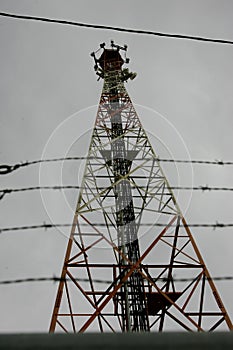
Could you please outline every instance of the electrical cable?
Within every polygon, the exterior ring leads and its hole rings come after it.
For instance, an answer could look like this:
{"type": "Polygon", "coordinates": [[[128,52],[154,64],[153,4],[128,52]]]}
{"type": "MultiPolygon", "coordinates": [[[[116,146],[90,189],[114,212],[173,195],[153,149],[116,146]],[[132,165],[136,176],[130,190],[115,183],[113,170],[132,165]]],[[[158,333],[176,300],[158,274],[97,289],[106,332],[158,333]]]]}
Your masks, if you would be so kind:
{"type": "Polygon", "coordinates": [[[75,26],[87,28],[107,30],[134,34],[151,35],[161,37],[190,40],[194,41],[207,42],[223,44],[233,45],[233,41],[224,39],[216,39],[204,37],[187,35],[179,34],[173,34],[161,32],[145,30],[132,29],[128,28],[117,27],[104,25],[98,25],[94,24],[82,23],[74,21],[54,19],[42,17],[14,14],[4,12],[0,12],[0,16],[17,19],[26,20],[45,22],[66,25],[75,26]]]}

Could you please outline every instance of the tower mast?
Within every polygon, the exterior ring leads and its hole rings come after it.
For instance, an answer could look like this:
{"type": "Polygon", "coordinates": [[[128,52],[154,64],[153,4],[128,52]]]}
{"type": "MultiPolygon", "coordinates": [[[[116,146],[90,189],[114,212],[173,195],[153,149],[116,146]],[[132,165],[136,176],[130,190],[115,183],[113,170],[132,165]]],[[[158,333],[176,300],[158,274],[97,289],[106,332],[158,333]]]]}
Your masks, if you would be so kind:
{"type": "Polygon", "coordinates": [[[61,276],[49,331],[61,330],[68,332],[83,332],[87,330],[133,332],[148,331],[163,331],[169,329],[179,329],[193,331],[212,331],[216,329],[232,329],[232,324],[230,319],[196,245],[190,230],[180,210],[147,136],[141,124],[124,85],[126,81],[134,79],[136,75],[122,66],[130,61],[126,58],[126,46],[122,47],[111,42],[111,48],[105,48],[105,44],[101,44],[102,54],[98,57],[93,53],[96,74],[104,80],[104,84],[90,145],[81,188],[61,276]],[[186,272],[187,281],[180,282],[173,276],[183,277],[186,272]],[[125,54],[124,60],[121,53],[125,54]]]}
{"type": "MultiPolygon", "coordinates": [[[[116,222],[119,251],[123,253],[123,257],[119,255],[120,272],[124,273],[129,265],[129,261],[125,260],[126,256],[131,263],[136,263],[140,257],[140,253],[137,235],[133,200],[130,182],[128,176],[130,171],[131,163],[130,159],[133,151],[126,149],[124,134],[124,126],[121,115],[122,98],[125,99],[125,94],[122,95],[121,86],[123,81],[135,75],[129,73],[128,70],[122,71],[122,66],[124,62],[119,52],[120,49],[126,51],[126,47],[121,48],[112,42],[112,49],[105,49],[97,64],[96,70],[100,69],[104,77],[104,85],[105,97],[108,103],[111,127],[111,156],[112,154],[111,164],[115,181],[114,191],[116,211],[116,222]]],[[[138,271],[134,271],[127,282],[122,285],[121,292],[122,322],[124,331],[149,331],[149,326],[148,317],[146,307],[145,294],[142,275],[138,271]]]]}

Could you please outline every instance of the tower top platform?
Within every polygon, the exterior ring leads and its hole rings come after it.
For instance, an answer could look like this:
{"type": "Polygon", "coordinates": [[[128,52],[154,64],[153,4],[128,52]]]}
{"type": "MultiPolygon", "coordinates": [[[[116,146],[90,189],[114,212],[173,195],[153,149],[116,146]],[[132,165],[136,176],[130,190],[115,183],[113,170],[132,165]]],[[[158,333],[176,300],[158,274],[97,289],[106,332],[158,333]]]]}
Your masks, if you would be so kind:
{"type": "Polygon", "coordinates": [[[125,63],[119,51],[120,50],[112,49],[104,49],[103,53],[102,54],[98,60],[98,62],[101,68],[105,71],[116,70],[120,70],[123,64],[125,63]]]}
{"type": "Polygon", "coordinates": [[[105,48],[105,43],[100,44],[100,48],[96,51],[91,53],[91,55],[94,59],[95,63],[94,68],[96,73],[99,77],[105,79],[106,73],[115,72],[121,72],[121,80],[126,81],[129,79],[133,80],[136,76],[136,73],[129,72],[128,68],[122,68],[123,65],[129,63],[129,58],[126,57],[127,45],[121,46],[115,44],[111,40],[111,48],[105,48]],[[100,50],[102,50],[101,54],[97,56],[97,55],[100,50]]]}

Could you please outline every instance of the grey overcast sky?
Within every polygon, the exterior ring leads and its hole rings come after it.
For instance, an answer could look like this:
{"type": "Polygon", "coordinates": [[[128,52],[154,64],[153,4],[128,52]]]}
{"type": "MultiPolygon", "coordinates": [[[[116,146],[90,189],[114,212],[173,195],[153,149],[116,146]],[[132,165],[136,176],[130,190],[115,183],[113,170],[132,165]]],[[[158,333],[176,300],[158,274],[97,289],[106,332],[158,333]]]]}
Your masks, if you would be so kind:
{"type": "MultiPolygon", "coordinates": [[[[109,43],[112,38],[121,45],[128,44],[131,70],[138,73],[137,78],[126,87],[139,113],[140,118],[151,139],[156,152],[161,156],[190,159],[232,160],[233,68],[233,46],[156,37],[74,27],[45,23],[18,20],[0,17],[0,35],[1,59],[0,70],[1,126],[0,151],[1,163],[12,164],[20,161],[39,159],[43,156],[86,155],[91,129],[94,124],[97,106],[103,82],[97,82],[90,53],[98,48],[101,42],[109,43]]],[[[0,11],[83,22],[233,40],[233,28],[232,24],[233,2],[229,0],[150,0],[146,1],[130,0],[107,1],[15,0],[0,0],[0,11]]],[[[53,230],[19,231],[0,234],[0,280],[29,277],[60,276],[69,230],[62,231],[53,230]]],[[[54,302],[57,285],[49,282],[0,286],[0,332],[47,332],[54,302]]],[[[6,196],[1,202],[1,227],[16,226],[54,222],[58,223],[71,222],[77,192],[72,191],[66,199],[70,205],[67,211],[63,194],[52,192],[42,194],[43,200],[39,192],[17,193],[6,196]]],[[[233,222],[232,212],[233,196],[230,192],[181,193],[177,197],[189,223],[233,222]]],[[[192,231],[212,276],[233,276],[232,255],[233,233],[231,228],[213,230],[199,228],[192,231]]],[[[194,166],[193,171],[188,165],[168,166],[163,166],[172,186],[185,185],[233,186],[232,167],[194,166]]],[[[8,188],[57,184],[61,179],[61,167],[55,163],[41,169],[41,180],[39,180],[39,166],[35,165],[1,177],[1,188],[8,188]]],[[[233,281],[224,281],[216,283],[228,312],[233,320],[233,306],[232,301],[233,281]]],[[[62,175],[62,183],[79,185],[81,171],[77,167],[65,165],[62,175]]]]}

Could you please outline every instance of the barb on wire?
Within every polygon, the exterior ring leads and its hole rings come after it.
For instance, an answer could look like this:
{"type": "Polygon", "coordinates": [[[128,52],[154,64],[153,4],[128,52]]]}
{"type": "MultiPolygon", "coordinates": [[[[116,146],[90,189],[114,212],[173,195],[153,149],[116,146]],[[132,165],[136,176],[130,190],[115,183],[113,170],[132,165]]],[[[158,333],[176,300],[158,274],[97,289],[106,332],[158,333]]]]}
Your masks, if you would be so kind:
{"type": "MultiPolygon", "coordinates": [[[[4,165],[0,165],[0,175],[3,175],[8,174],[19,168],[23,166],[23,164],[8,165],[2,164],[4,165]]],[[[26,163],[25,164],[26,166],[26,163]]]]}
{"type": "MultiPolygon", "coordinates": [[[[71,281],[71,279],[65,278],[60,278],[55,276],[53,277],[37,277],[16,279],[8,280],[4,280],[0,281],[0,285],[23,284],[22,283],[43,282],[54,282],[67,281],[67,282],[71,281]]],[[[233,276],[218,276],[216,277],[212,277],[210,278],[206,277],[206,280],[223,281],[231,281],[233,280],[233,276]]],[[[92,279],[93,284],[94,283],[105,284],[110,284],[114,281],[108,280],[92,279]]],[[[173,278],[174,283],[175,282],[188,282],[193,281],[193,278],[173,278]]],[[[91,281],[87,278],[75,278],[76,281],[81,282],[89,282],[91,281]]],[[[169,278],[159,278],[155,281],[167,282],[169,278]]]]}
{"type": "Polygon", "coordinates": [[[136,34],[151,35],[161,37],[165,37],[179,39],[183,39],[195,41],[209,42],[213,43],[228,44],[233,45],[233,41],[229,40],[221,39],[215,39],[204,37],[195,36],[179,34],[173,34],[154,31],[143,30],[139,29],[134,29],[118,27],[92,24],[82,23],[74,21],[54,19],[42,17],[14,14],[4,12],[0,12],[0,16],[2,16],[17,19],[26,20],[30,20],[43,22],[54,23],[58,24],[82,27],[96,29],[108,30],[136,34]]]}
{"type": "MultiPolygon", "coordinates": [[[[92,157],[82,156],[80,157],[66,157],[62,158],[44,159],[30,161],[26,161],[12,165],[0,165],[0,175],[5,175],[10,173],[20,168],[42,163],[56,162],[65,161],[73,161],[82,160],[93,159],[100,160],[104,158],[98,157],[92,157]]],[[[175,163],[192,164],[214,165],[224,166],[225,165],[233,165],[233,161],[227,161],[217,160],[213,161],[205,160],[191,160],[171,159],[167,159],[156,157],[155,156],[155,160],[159,162],[175,163]]],[[[145,160],[145,158],[142,159],[145,160]]]]}
{"type": "MultiPolygon", "coordinates": [[[[8,227],[6,227],[0,228],[0,234],[5,232],[18,231],[32,230],[39,229],[46,229],[44,230],[55,228],[59,228],[72,227],[72,224],[50,224],[44,223],[42,224],[36,225],[8,227]]],[[[206,223],[202,223],[182,225],[184,227],[189,227],[198,228],[196,227],[205,228],[211,228],[214,230],[218,228],[226,228],[233,227],[233,223],[221,223],[217,221],[216,222],[212,224],[206,223]]],[[[166,227],[167,225],[163,223],[147,223],[145,224],[140,224],[140,226],[159,227],[166,227]]],[[[103,223],[95,223],[95,227],[104,226],[106,225],[103,223]]],[[[171,225],[171,227],[176,227],[176,225],[171,225]]],[[[82,224],[84,226],[89,224],[82,224]]]]}

